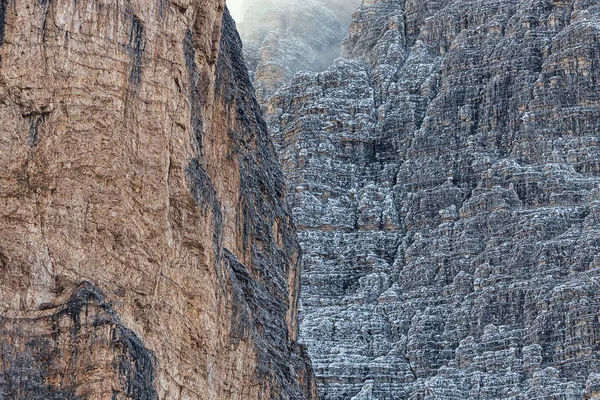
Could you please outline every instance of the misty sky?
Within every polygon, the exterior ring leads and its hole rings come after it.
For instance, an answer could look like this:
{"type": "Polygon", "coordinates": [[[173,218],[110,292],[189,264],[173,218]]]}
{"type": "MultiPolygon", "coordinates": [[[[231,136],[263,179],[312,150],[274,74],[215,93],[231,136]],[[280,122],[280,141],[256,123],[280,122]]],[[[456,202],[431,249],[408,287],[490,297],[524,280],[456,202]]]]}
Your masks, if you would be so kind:
{"type": "Polygon", "coordinates": [[[244,0],[226,0],[227,5],[234,19],[239,22],[241,17],[241,5],[243,1],[244,0]]]}

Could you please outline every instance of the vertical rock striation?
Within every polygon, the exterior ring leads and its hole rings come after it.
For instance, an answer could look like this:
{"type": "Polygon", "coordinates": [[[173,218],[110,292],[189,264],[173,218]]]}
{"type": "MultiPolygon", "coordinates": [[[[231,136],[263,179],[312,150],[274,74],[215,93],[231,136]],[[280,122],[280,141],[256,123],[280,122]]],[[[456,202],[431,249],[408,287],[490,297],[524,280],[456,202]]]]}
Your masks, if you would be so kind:
{"type": "Polygon", "coordinates": [[[484,0],[365,0],[354,16],[340,58],[326,72],[297,74],[269,103],[269,122],[289,184],[288,197],[294,213],[304,254],[301,339],[308,345],[323,399],[593,399],[599,394],[600,235],[600,117],[600,7],[592,0],[484,0]]]}
{"type": "Polygon", "coordinates": [[[316,399],[311,368],[304,349],[296,344],[299,279],[297,240],[285,201],[284,181],[246,70],[234,23],[217,0],[92,0],[52,0],[44,1],[0,1],[0,353],[0,397],[4,399],[269,399],[316,399]]]}

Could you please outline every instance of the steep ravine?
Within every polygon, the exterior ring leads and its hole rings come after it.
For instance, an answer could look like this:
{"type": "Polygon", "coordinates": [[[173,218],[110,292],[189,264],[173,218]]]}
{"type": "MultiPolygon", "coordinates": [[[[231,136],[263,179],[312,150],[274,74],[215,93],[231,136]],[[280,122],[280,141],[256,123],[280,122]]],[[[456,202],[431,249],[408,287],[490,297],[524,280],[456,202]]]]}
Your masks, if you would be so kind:
{"type": "Polygon", "coordinates": [[[600,399],[600,137],[600,8],[594,0],[517,0],[364,0],[353,19],[339,59],[327,71],[299,73],[268,101],[268,123],[287,177],[288,193],[303,250],[303,277],[300,338],[308,347],[323,400],[464,399],[600,399]]]}
{"type": "Polygon", "coordinates": [[[0,357],[0,399],[316,399],[313,375],[304,349],[296,343],[299,278],[297,239],[286,202],[283,177],[244,64],[234,23],[224,10],[224,0],[47,0],[0,1],[0,357]]]}

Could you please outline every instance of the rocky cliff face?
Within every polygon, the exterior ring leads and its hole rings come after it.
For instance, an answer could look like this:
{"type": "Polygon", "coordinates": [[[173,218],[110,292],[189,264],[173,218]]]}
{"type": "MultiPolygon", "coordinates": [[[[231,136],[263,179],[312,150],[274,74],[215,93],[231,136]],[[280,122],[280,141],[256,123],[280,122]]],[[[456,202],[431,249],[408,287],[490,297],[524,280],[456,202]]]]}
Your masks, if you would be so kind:
{"type": "Polygon", "coordinates": [[[299,230],[304,255],[301,338],[308,344],[323,399],[591,399],[599,397],[600,277],[600,116],[600,7],[591,0],[472,0],[366,0],[354,17],[339,60],[325,72],[299,74],[273,97],[269,105],[269,122],[289,183],[289,198],[299,230]]]}
{"type": "Polygon", "coordinates": [[[359,5],[359,0],[245,0],[243,7],[246,11],[243,20],[239,25],[244,44],[244,54],[261,103],[266,103],[269,97],[284,83],[300,71],[322,71],[331,65],[333,61],[340,53],[340,45],[347,31],[351,10],[359,5]]]}
{"type": "Polygon", "coordinates": [[[241,45],[231,18],[223,13],[223,2],[209,0],[137,1],[4,1],[0,1],[0,309],[0,397],[4,399],[315,399],[313,380],[304,350],[296,344],[299,276],[297,243],[285,198],[283,179],[241,56],[241,45]]]}

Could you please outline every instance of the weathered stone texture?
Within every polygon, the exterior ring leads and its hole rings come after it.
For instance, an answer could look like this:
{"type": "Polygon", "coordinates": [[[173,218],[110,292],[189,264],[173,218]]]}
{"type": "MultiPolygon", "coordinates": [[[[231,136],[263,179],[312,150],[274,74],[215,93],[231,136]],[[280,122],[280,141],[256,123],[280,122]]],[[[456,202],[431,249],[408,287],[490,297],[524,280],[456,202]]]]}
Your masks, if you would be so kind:
{"type": "Polygon", "coordinates": [[[241,45],[231,18],[223,13],[224,1],[208,0],[89,0],[18,1],[0,1],[0,344],[0,398],[7,399],[71,398],[76,399],[315,399],[313,379],[304,349],[296,344],[299,279],[297,240],[285,201],[285,184],[241,55],[241,45]]]}
{"type": "Polygon", "coordinates": [[[589,399],[598,397],[600,318],[600,207],[600,87],[600,8],[595,1],[517,0],[369,0],[365,0],[354,17],[342,49],[342,58],[323,73],[300,73],[269,102],[269,123],[288,179],[289,197],[299,229],[304,256],[301,338],[308,345],[323,399],[589,399]]]}

